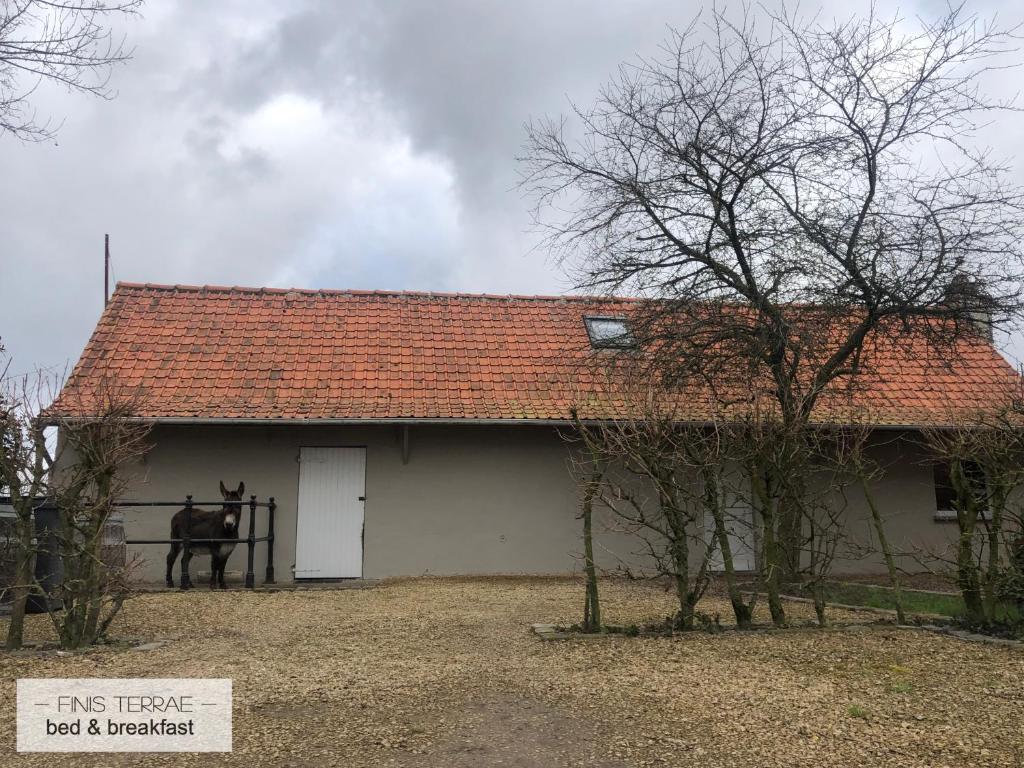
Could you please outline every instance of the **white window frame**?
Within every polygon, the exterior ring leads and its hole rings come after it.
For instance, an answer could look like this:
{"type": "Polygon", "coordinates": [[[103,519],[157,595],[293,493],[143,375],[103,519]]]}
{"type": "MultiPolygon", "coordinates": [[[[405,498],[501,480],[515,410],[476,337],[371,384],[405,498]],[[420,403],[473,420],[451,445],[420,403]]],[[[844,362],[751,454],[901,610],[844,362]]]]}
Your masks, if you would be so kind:
{"type": "Polygon", "coordinates": [[[588,315],[583,318],[585,327],[591,346],[596,349],[633,349],[637,346],[629,326],[628,320],[624,317],[614,316],[588,315]],[[592,323],[620,323],[624,333],[609,337],[601,337],[593,330],[592,323]]]}

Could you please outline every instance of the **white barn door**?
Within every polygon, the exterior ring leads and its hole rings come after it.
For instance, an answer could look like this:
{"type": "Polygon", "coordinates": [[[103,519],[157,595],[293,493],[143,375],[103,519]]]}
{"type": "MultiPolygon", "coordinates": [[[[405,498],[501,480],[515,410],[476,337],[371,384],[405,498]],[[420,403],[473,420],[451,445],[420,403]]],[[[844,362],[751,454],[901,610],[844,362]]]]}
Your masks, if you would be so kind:
{"type": "MultiPolygon", "coordinates": [[[[735,570],[741,572],[755,571],[756,565],[754,517],[750,502],[750,484],[737,467],[732,466],[728,468],[723,477],[723,486],[719,491],[724,494],[724,520],[735,570]]],[[[708,568],[713,572],[724,572],[724,561],[720,548],[715,540],[715,545],[708,568]]],[[[705,512],[705,524],[706,540],[710,541],[715,539],[716,528],[714,518],[710,513],[705,512]]]]}
{"type": "Polygon", "coordinates": [[[295,578],[360,578],[362,573],[366,449],[359,447],[301,447],[300,455],[295,578]]]}

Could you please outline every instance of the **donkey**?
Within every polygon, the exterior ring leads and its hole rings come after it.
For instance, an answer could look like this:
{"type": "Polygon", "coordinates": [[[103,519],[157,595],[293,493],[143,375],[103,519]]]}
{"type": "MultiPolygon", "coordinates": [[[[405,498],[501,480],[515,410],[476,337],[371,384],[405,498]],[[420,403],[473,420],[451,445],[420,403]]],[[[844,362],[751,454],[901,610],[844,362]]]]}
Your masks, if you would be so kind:
{"type": "MultiPolygon", "coordinates": [[[[224,502],[222,509],[211,511],[192,508],[190,539],[238,539],[242,510],[242,498],[245,488],[244,483],[240,483],[236,491],[227,490],[221,480],[220,489],[224,502]]],[[[211,555],[211,573],[210,588],[226,589],[224,573],[227,560],[236,546],[234,542],[216,543],[190,543],[190,549],[182,556],[180,589],[190,589],[192,585],[189,575],[189,565],[192,555],[197,553],[211,555]]],[[[182,509],[173,516],[171,523],[171,539],[183,539],[186,531],[186,510],[182,509]]],[[[177,557],[183,546],[181,542],[173,542],[167,557],[166,583],[169,588],[174,586],[172,571],[177,557]]]]}

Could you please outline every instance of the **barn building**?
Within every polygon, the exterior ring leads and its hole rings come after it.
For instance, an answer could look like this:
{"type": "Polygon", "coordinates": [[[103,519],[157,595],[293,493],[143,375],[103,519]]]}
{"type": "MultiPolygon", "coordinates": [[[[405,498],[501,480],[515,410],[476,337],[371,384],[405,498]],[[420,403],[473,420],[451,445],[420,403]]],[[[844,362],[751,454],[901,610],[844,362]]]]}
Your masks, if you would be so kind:
{"type": "MultiPolygon", "coordinates": [[[[567,466],[571,449],[564,436],[587,362],[596,354],[617,354],[601,341],[628,328],[630,301],[589,298],[169,286],[120,283],[112,296],[62,393],[49,412],[54,417],[78,415],[90,389],[107,380],[140,394],[138,417],[154,423],[149,450],[131,470],[135,501],[219,497],[217,485],[245,483],[246,496],[275,497],[277,581],[430,574],[565,573],[579,568],[578,490],[567,466]]],[[[942,483],[913,438],[921,427],[995,401],[1016,385],[1016,373],[985,338],[962,338],[953,357],[940,361],[912,345],[886,345],[876,372],[860,395],[880,436],[876,449],[888,468],[877,492],[897,546],[940,546],[952,536],[942,483]]],[[[128,538],[167,538],[170,511],[125,509],[128,538]]],[[[607,567],[637,555],[633,537],[609,531],[599,534],[599,557],[607,567]]],[[[138,545],[147,581],[163,579],[165,545],[138,545]]],[[[868,535],[867,505],[854,497],[845,510],[850,536],[868,535]]],[[[755,548],[751,541],[737,541],[739,567],[754,568],[755,548]]],[[[879,568],[878,562],[850,559],[836,569],[862,571],[879,568]]],[[[237,549],[228,571],[240,572],[244,556],[237,549]]],[[[257,534],[265,535],[266,516],[260,513],[257,534]]]]}

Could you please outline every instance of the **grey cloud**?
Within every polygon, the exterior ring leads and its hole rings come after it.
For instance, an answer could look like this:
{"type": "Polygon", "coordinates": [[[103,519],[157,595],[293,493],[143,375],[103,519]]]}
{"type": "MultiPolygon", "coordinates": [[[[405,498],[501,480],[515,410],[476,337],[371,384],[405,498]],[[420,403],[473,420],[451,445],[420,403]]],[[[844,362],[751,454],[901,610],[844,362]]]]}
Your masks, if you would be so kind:
{"type": "MultiPolygon", "coordinates": [[[[150,0],[144,17],[125,28],[137,49],[135,60],[114,73],[117,100],[103,103],[49,89],[40,94],[42,110],[68,116],[57,147],[0,143],[0,292],[0,334],[15,359],[14,370],[62,363],[77,356],[100,311],[102,233],[112,232],[117,277],[137,281],[551,293],[568,287],[559,269],[533,248],[526,202],[515,185],[523,122],[534,116],[565,111],[569,96],[585,105],[622,60],[653,53],[669,25],[685,25],[697,7],[672,0],[524,2],[321,0],[283,3],[270,0],[150,0]]],[[[851,13],[849,3],[836,3],[825,12],[851,13]]],[[[1004,2],[1004,22],[1021,13],[1004,2]]]]}

